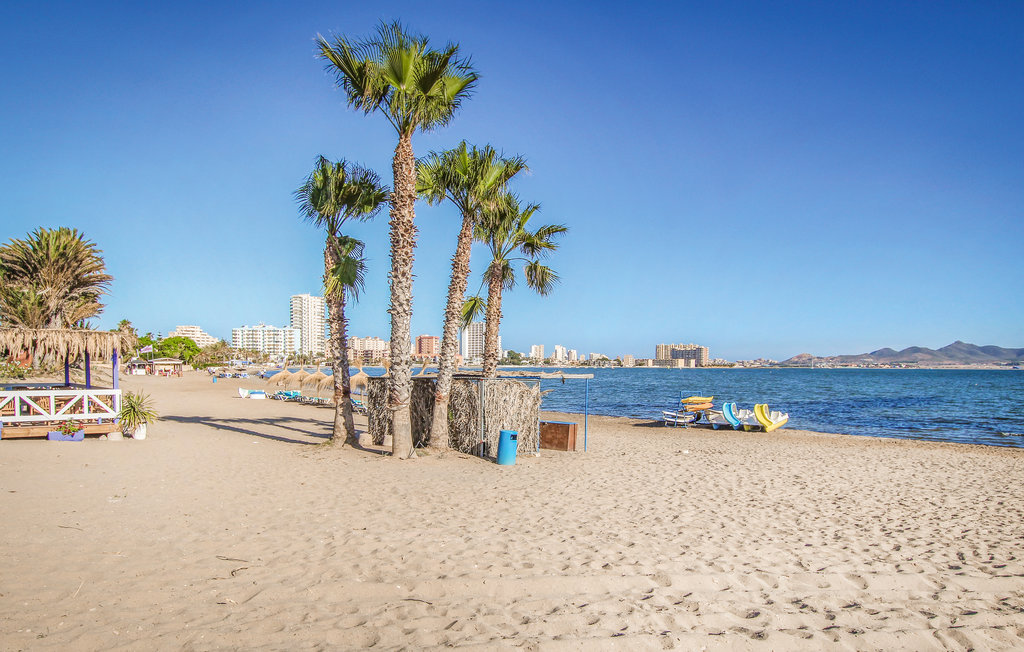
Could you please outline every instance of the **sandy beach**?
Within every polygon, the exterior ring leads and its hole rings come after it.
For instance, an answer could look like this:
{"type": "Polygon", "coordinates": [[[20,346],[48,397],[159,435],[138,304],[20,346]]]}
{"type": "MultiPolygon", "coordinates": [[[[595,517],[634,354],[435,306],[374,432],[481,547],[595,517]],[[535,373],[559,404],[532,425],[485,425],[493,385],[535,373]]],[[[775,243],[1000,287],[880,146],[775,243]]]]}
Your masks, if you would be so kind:
{"type": "Polygon", "coordinates": [[[820,434],[786,429],[771,434],[675,429],[624,419],[591,417],[588,453],[543,452],[505,468],[461,453],[396,462],[375,451],[324,447],[332,410],[288,403],[239,399],[237,387],[262,387],[259,380],[220,380],[195,372],[182,379],[132,377],[123,386],[152,393],[162,417],[143,441],[88,440],[77,444],[15,439],[0,441],[0,645],[1,649],[418,649],[440,647],[570,650],[704,649],[849,650],[1020,649],[1024,641],[1024,450],[820,434]]]}

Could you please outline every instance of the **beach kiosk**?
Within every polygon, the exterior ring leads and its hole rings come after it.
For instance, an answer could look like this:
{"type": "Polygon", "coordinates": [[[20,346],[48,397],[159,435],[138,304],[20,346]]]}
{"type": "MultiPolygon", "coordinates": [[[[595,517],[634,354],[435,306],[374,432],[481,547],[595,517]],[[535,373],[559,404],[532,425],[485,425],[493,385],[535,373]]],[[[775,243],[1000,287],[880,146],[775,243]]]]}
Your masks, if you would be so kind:
{"type": "Polygon", "coordinates": [[[151,360],[147,361],[149,373],[153,375],[171,377],[182,377],[184,364],[182,360],[174,358],[156,358],[151,360]]]}
{"type": "Polygon", "coordinates": [[[47,364],[64,364],[64,382],[0,381],[0,438],[25,437],[45,437],[64,422],[72,420],[81,423],[86,434],[104,434],[115,431],[118,427],[115,422],[121,399],[119,384],[119,353],[124,347],[124,335],[120,332],[67,329],[34,329],[0,328],[0,355],[4,358],[20,358],[47,364]],[[92,385],[92,364],[93,360],[109,360],[112,366],[112,388],[98,388],[92,385]],[[82,362],[84,373],[84,384],[71,383],[71,364],[82,362]]]}

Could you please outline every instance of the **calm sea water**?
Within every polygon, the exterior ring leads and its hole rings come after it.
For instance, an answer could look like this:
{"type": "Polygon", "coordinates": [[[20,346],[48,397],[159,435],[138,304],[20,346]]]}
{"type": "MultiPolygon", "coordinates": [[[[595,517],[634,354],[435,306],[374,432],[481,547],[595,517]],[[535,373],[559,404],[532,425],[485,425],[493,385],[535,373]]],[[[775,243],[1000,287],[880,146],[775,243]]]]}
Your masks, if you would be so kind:
{"type": "MultiPolygon", "coordinates": [[[[589,412],[594,414],[656,420],[663,409],[672,409],[681,397],[694,394],[713,395],[716,407],[725,401],[736,401],[741,408],[752,408],[755,403],[767,403],[771,409],[790,413],[788,427],[833,433],[995,445],[1024,448],[1024,371],[816,369],[572,369],[567,373],[594,373],[589,383],[589,412]]],[[[541,389],[554,390],[544,396],[544,410],[583,413],[586,384],[583,380],[544,381],[541,389]]],[[[372,375],[383,373],[383,369],[365,369],[372,375]]]]}

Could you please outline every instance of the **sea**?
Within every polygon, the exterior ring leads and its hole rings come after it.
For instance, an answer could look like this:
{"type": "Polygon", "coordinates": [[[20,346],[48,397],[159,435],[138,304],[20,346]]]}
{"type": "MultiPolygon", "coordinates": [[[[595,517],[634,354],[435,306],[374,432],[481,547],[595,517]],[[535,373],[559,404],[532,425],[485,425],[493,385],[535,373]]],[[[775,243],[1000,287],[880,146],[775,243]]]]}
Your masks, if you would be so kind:
{"type": "MultiPolygon", "coordinates": [[[[658,421],[662,410],[673,410],[681,398],[692,395],[713,396],[716,408],[726,401],[736,402],[740,408],[753,408],[754,403],[767,403],[771,409],[789,413],[787,428],[865,436],[889,437],[1024,448],[1024,370],[801,369],[797,368],[720,369],[590,368],[564,368],[567,374],[594,374],[592,379],[541,380],[541,390],[552,390],[544,395],[543,410],[625,417],[658,421]]],[[[370,375],[384,374],[384,369],[363,368],[370,375]]],[[[542,371],[538,368],[515,367],[517,371],[542,371]]],[[[545,373],[557,370],[544,366],[545,373]]]]}

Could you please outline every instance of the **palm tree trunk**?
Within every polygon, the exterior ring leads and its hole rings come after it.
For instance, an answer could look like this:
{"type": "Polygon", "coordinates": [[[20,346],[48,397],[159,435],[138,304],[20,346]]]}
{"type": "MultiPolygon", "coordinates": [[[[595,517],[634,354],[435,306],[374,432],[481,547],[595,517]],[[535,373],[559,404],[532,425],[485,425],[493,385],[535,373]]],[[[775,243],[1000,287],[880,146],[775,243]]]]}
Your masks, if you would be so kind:
{"type": "Polygon", "coordinates": [[[483,377],[488,378],[497,378],[497,366],[500,355],[498,348],[498,340],[501,317],[502,271],[498,263],[493,263],[489,271],[488,296],[486,311],[485,338],[483,377]]]}
{"type": "Polygon", "coordinates": [[[347,342],[347,319],[344,312],[346,300],[343,291],[337,299],[332,300],[332,304],[336,304],[337,311],[332,310],[331,325],[332,338],[335,342],[332,361],[332,371],[334,379],[335,414],[334,437],[339,437],[339,427],[343,426],[345,444],[355,446],[359,445],[358,435],[355,428],[351,399],[350,366],[347,342]]]}
{"type": "Polygon", "coordinates": [[[435,391],[435,399],[429,441],[429,446],[434,449],[447,450],[451,448],[448,418],[449,400],[458,353],[458,328],[461,318],[461,311],[470,271],[470,260],[473,235],[473,215],[465,212],[458,239],[456,251],[452,258],[452,271],[445,313],[440,356],[435,391]]]}
{"type": "MultiPolygon", "coordinates": [[[[328,318],[330,326],[330,344],[329,349],[334,389],[335,410],[331,441],[334,445],[358,445],[358,437],[355,429],[350,398],[351,393],[350,386],[349,360],[347,344],[347,320],[345,316],[345,295],[343,288],[335,294],[327,297],[328,309],[328,318]]],[[[325,252],[325,272],[324,281],[327,286],[327,278],[337,263],[336,245],[337,237],[332,234],[327,237],[325,252]]]]}
{"type": "Polygon", "coordinates": [[[389,406],[392,411],[393,457],[402,460],[413,456],[410,406],[411,388],[411,351],[412,271],[416,234],[414,221],[415,183],[416,178],[415,163],[410,134],[402,133],[399,138],[393,160],[394,187],[390,211],[390,233],[392,266],[390,275],[391,289],[391,339],[390,343],[391,361],[389,387],[389,406]]]}

